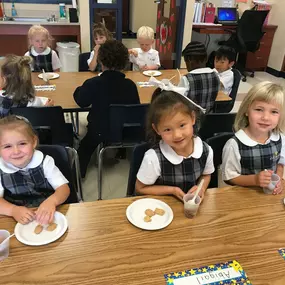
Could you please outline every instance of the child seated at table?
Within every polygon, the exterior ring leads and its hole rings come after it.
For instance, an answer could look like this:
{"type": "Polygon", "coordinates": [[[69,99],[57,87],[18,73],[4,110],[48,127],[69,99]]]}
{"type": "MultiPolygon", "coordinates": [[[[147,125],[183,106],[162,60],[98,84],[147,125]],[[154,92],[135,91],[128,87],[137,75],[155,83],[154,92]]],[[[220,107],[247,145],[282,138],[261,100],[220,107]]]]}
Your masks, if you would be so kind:
{"type": "Polygon", "coordinates": [[[137,41],[141,48],[137,48],[129,49],[130,61],[133,65],[133,70],[136,71],[157,70],[160,66],[160,62],[159,55],[158,51],[152,48],[152,46],[154,42],[154,32],[152,28],[147,26],[143,26],[138,29],[137,34],[137,41]]]}
{"type": "Polygon", "coordinates": [[[93,50],[90,54],[90,58],[87,61],[89,68],[90,71],[102,71],[102,68],[98,61],[98,51],[101,45],[107,41],[105,40],[112,40],[113,36],[111,32],[107,29],[103,23],[95,23],[93,27],[93,36],[94,46],[93,50]]]}
{"type": "Polygon", "coordinates": [[[162,82],[159,88],[154,92],[147,118],[147,133],[152,146],[145,154],[139,170],[137,174],[136,188],[136,192],[145,195],[173,195],[182,200],[184,195],[189,192],[192,193],[197,190],[197,186],[202,179],[204,179],[203,187],[199,194],[202,199],[210,181],[211,175],[214,171],[213,158],[213,152],[210,146],[201,140],[197,135],[194,127],[200,112],[205,110],[184,95],[186,88],[164,86],[162,82]]]}
{"type": "Polygon", "coordinates": [[[57,206],[65,202],[69,195],[70,191],[67,180],[56,166],[52,157],[45,155],[40,151],[36,150],[38,142],[38,138],[28,120],[22,117],[13,115],[14,116],[8,116],[0,120],[0,215],[12,216],[16,221],[22,224],[26,224],[36,219],[38,223],[43,224],[51,223],[57,206]],[[35,212],[28,207],[39,207],[35,212]]]}
{"type": "Polygon", "coordinates": [[[52,38],[48,30],[40,25],[34,25],[28,30],[29,50],[25,54],[25,56],[30,56],[34,59],[31,65],[31,70],[37,72],[42,72],[43,69],[46,72],[56,72],[60,70],[61,64],[56,52],[50,48],[52,38]]]}
{"type": "Polygon", "coordinates": [[[52,100],[44,97],[35,97],[35,90],[32,81],[31,75],[30,64],[32,61],[31,57],[25,56],[7,55],[0,63],[0,118],[7,116],[9,114],[12,107],[28,107],[33,106],[37,107],[44,106],[51,106],[54,104],[52,100]]]}
{"type": "Polygon", "coordinates": [[[140,102],[137,88],[135,83],[129,79],[125,78],[125,74],[121,72],[125,67],[128,62],[128,49],[120,42],[113,39],[102,44],[98,52],[98,60],[102,67],[103,73],[99,76],[94,77],[85,81],[82,86],[78,87],[74,93],[74,99],[81,108],[92,106],[87,118],[88,122],[88,129],[87,133],[81,142],[78,151],[82,177],[85,177],[86,171],[92,154],[96,148],[106,137],[109,124],[109,106],[112,104],[139,104],[140,102]]]}
{"type": "Polygon", "coordinates": [[[285,94],[283,88],[276,84],[264,81],[254,86],[243,100],[236,117],[234,125],[235,135],[225,145],[223,151],[223,157],[222,170],[223,180],[232,185],[268,187],[273,173],[276,173],[281,179],[274,189],[273,194],[280,194],[283,189],[282,179],[285,160],[285,138],[283,134],[285,129],[284,111],[285,109],[285,94]]]}
{"type": "Polygon", "coordinates": [[[234,81],[234,75],[231,69],[235,62],[236,53],[234,49],[230,47],[225,46],[221,46],[215,53],[215,54],[214,67],[215,65],[214,71],[218,74],[220,81],[220,90],[225,93],[225,94],[230,95],[234,81]]]}
{"type": "Polygon", "coordinates": [[[206,63],[207,57],[207,52],[205,47],[203,43],[197,42],[190,42],[185,48],[182,52],[187,69],[189,73],[182,77],[180,81],[178,86],[187,88],[185,95],[206,110],[207,113],[213,111],[214,105],[219,89],[220,81],[216,73],[213,69],[204,67],[206,63]]]}

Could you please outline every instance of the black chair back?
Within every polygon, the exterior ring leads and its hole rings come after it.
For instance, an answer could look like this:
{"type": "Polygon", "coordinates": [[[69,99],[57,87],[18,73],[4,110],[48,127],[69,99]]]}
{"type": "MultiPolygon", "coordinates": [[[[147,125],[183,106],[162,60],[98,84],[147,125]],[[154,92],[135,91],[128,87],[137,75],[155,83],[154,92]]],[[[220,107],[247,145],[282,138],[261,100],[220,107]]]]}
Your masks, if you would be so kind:
{"type": "Polygon", "coordinates": [[[209,144],[208,145],[212,147],[214,155],[213,160],[214,165],[215,169],[214,173],[212,173],[211,178],[210,184],[209,184],[208,188],[214,188],[218,187],[218,166],[222,164],[222,154],[223,148],[225,144],[228,140],[234,136],[234,133],[222,133],[208,139],[205,141],[209,144]]]}
{"type": "Polygon", "coordinates": [[[233,132],[233,126],[236,114],[237,113],[209,113],[211,114],[206,114],[202,121],[200,131],[199,129],[198,134],[202,140],[205,140],[214,136],[220,133],[231,132],[233,132]]]}
{"type": "Polygon", "coordinates": [[[62,107],[58,106],[52,107],[20,107],[12,108],[11,111],[12,114],[22,116],[28,119],[36,131],[38,132],[40,144],[54,144],[68,146],[73,146],[73,132],[71,124],[66,124],[64,119],[64,115],[62,107]]]}
{"type": "Polygon", "coordinates": [[[67,151],[64,146],[54,145],[40,145],[39,144],[38,149],[46,155],[53,157],[55,164],[69,182],[70,192],[70,194],[68,198],[65,202],[66,203],[76,203],[78,202],[78,198],[77,193],[80,189],[77,189],[73,174],[72,173],[71,162],[70,162],[67,151]]]}
{"type": "Polygon", "coordinates": [[[127,196],[135,196],[135,190],[136,176],[140,167],[142,161],[145,153],[150,147],[151,146],[147,143],[142,143],[144,144],[137,145],[134,147],[131,161],[130,165],[128,181],[127,192],[127,196]]]}
{"type": "Polygon", "coordinates": [[[109,131],[107,137],[107,142],[128,144],[129,143],[138,143],[144,141],[145,137],[145,131],[146,115],[149,105],[150,104],[131,104],[127,105],[123,104],[114,104],[110,106],[109,127],[109,131]]]}
{"type": "Polygon", "coordinates": [[[85,52],[87,53],[81,53],[79,56],[79,72],[89,71],[89,67],[87,61],[90,57],[90,52],[85,52]]]}

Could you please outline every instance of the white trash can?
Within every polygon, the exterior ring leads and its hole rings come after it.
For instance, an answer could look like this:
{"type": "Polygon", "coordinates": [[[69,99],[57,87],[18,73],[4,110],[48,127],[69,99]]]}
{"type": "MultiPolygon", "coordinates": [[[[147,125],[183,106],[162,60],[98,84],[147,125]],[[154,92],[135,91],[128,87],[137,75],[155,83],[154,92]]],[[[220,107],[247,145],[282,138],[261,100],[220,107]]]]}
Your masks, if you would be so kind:
{"type": "Polygon", "coordinates": [[[72,42],[57,42],[57,48],[56,48],[59,54],[59,58],[62,66],[60,70],[62,72],[78,72],[79,68],[79,62],[80,46],[78,43],[72,42]]]}

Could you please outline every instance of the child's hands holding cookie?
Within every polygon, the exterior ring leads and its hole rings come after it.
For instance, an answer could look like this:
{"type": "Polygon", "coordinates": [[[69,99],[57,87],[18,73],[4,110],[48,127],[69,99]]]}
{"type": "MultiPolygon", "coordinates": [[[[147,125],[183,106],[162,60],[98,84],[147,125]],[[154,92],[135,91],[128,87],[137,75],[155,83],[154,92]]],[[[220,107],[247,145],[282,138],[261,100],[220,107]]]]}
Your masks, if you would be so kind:
{"type": "Polygon", "coordinates": [[[27,208],[23,206],[17,206],[15,205],[12,209],[12,215],[15,220],[20,223],[24,225],[25,224],[27,224],[33,221],[35,217],[35,213],[30,209],[27,208]]]}
{"type": "Polygon", "coordinates": [[[44,225],[45,224],[49,224],[53,221],[54,217],[54,214],[56,210],[56,202],[51,198],[53,197],[49,197],[49,198],[42,202],[36,212],[36,221],[40,224],[44,225]]]}

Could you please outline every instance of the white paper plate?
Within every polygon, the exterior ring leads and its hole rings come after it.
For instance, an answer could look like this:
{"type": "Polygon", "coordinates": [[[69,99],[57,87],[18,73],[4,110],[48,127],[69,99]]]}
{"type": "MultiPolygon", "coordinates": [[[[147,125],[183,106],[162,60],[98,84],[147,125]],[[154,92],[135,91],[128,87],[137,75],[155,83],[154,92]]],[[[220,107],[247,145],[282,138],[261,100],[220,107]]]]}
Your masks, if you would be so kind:
{"type": "Polygon", "coordinates": [[[155,77],[156,76],[160,76],[162,73],[160,71],[154,70],[149,70],[147,71],[143,71],[143,74],[147,76],[151,76],[149,77],[154,76],[155,77]]]}
{"type": "Polygon", "coordinates": [[[161,229],[167,226],[172,222],[173,218],[173,212],[171,208],[165,203],[159,200],[150,198],[142,198],[144,199],[137,200],[130,205],[128,207],[126,211],[126,215],[129,221],[134,225],[139,228],[147,230],[156,230],[161,229]],[[162,216],[158,215],[154,215],[151,222],[145,222],[144,220],[145,214],[145,210],[148,209],[155,210],[155,208],[159,208],[165,210],[165,214],[162,216]]]}
{"type": "Polygon", "coordinates": [[[35,234],[34,231],[35,227],[39,224],[35,221],[34,221],[26,225],[23,225],[19,223],[16,224],[14,232],[17,239],[22,243],[28,245],[36,246],[43,245],[53,242],[61,237],[66,231],[68,227],[68,223],[66,218],[63,214],[59,212],[55,212],[54,218],[54,222],[57,223],[57,228],[53,231],[48,231],[44,229],[40,234],[35,234]]]}
{"type": "MultiPolygon", "coordinates": [[[[59,78],[60,75],[57,73],[50,72],[46,72],[45,75],[48,76],[49,81],[50,80],[54,79],[59,78]]],[[[43,79],[43,73],[42,73],[37,76],[41,79],[43,79]]]]}

